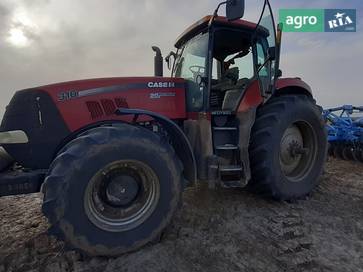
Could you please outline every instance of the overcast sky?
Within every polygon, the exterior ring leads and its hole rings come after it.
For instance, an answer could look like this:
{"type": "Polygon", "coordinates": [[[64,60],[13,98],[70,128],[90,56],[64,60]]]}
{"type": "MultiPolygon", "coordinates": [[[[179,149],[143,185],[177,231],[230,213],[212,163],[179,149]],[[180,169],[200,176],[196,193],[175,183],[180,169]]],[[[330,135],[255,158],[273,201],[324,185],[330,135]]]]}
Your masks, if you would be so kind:
{"type": "MultiPolygon", "coordinates": [[[[176,38],[185,28],[205,15],[212,13],[219,1],[209,0],[89,0],[0,0],[0,117],[15,90],[66,80],[114,76],[136,76],[153,75],[153,53],[149,46],[156,45],[161,47],[165,56],[172,49],[176,38]]],[[[311,85],[319,103],[324,106],[332,106],[348,103],[363,105],[362,71],[363,65],[363,5],[361,0],[310,0],[270,0],[277,17],[279,8],[356,8],[358,25],[356,33],[284,33],[281,69],[284,76],[300,76],[311,85]]],[[[251,5],[252,0],[246,0],[247,10],[251,11],[249,18],[256,16],[257,10],[252,11],[256,4],[251,5]]]]}

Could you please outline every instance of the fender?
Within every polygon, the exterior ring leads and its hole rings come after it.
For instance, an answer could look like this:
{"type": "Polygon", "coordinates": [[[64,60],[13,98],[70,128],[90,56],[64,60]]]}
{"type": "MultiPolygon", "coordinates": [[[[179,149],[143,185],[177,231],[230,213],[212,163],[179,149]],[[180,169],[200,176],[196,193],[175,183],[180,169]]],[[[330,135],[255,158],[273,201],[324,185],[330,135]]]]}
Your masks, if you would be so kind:
{"type": "Polygon", "coordinates": [[[296,77],[297,78],[282,78],[277,80],[276,85],[275,91],[274,95],[295,94],[304,94],[310,97],[313,97],[312,91],[310,86],[300,78],[296,77]]]}
{"type": "Polygon", "coordinates": [[[182,162],[184,167],[184,175],[185,179],[192,183],[197,182],[197,173],[196,162],[195,158],[190,142],[185,134],[176,123],[164,116],[150,111],[138,109],[134,109],[118,108],[115,113],[118,115],[134,115],[134,121],[136,121],[139,115],[146,115],[152,118],[160,123],[166,130],[171,138],[173,145],[175,151],[182,162]]]}

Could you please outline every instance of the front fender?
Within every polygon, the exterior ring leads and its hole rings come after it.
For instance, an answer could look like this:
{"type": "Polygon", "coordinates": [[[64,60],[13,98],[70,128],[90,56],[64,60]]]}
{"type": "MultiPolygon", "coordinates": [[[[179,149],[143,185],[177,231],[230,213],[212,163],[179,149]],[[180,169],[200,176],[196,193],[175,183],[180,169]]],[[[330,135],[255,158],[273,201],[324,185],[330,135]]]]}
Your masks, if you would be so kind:
{"type": "Polygon", "coordinates": [[[145,110],[139,109],[131,109],[122,108],[118,109],[114,112],[118,115],[134,115],[134,120],[136,120],[139,115],[146,115],[151,117],[155,120],[159,122],[168,133],[171,138],[172,143],[175,151],[179,158],[182,162],[184,167],[184,175],[185,179],[192,183],[196,182],[197,178],[197,171],[196,162],[192,148],[190,143],[187,137],[180,127],[174,122],[168,118],[164,116],[157,113],[145,110]]]}

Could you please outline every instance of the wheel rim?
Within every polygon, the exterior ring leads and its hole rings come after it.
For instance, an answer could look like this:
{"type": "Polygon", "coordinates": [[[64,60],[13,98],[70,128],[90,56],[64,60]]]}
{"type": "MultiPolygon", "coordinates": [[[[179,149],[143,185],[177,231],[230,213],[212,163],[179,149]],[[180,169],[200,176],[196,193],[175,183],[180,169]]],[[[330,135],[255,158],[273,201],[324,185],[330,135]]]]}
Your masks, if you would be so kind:
{"type": "Polygon", "coordinates": [[[311,125],[304,121],[297,121],[285,130],[280,143],[280,164],[282,172],[289,181],[294,182],[301,182],[310,172],[316,160],[318,148],[317,143],[317,138],[314,130],[311,125]]]}
{"type": "Polygon", "coordinates": [[[109,164],[95,174],[90,181],[87,186],[84,197],[84,205],[86,213],[91,222],[98,227],[107,231],[120,232],[129,230],[137,227],[143,223],[154,211],[159,200],[160,194],[160,185],[158,177],[152,169],[147,165],[139,161],[129,160],[121,160],[109,164]]]}

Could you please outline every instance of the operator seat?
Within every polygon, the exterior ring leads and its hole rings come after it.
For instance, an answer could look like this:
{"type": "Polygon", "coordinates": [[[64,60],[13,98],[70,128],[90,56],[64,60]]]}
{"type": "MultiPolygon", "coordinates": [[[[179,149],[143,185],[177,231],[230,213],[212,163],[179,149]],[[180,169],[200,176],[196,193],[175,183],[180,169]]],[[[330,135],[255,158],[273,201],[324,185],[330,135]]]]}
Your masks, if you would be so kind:
{"type": "Polygon", "coordinates": [[[212,90],[224,92],[225,91],[232,88],[236,85],[239,77],[239,69],[238,67],[234,67],[234,68],[227,69],[220,79],[219,83],[216,84],[212,86],[212,90]]]}
{"type": "Polygon", "coordinates": [[[234,89],[238,81],[239,75],[239,71],[238,67],[233,67],[235,68],[228,69],[224,72],[219,80],[212,80],[211,93],[210,101],[211,107],[212,107],[219,110],[221,109],[225,94],[227,90],[234,89]]]}
{"type": "Polygon", "coordinates": [[[235,109],[240,99],[239,99],[242,94],[245,90],[249,82],[249,78],[243,78],[239,80],[238,80],[237,84],[232,88],[234,89],[227,90],[225,94],[222,106],[222,110],[225,111],[231,111],[235,109]]]}

